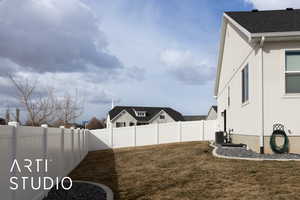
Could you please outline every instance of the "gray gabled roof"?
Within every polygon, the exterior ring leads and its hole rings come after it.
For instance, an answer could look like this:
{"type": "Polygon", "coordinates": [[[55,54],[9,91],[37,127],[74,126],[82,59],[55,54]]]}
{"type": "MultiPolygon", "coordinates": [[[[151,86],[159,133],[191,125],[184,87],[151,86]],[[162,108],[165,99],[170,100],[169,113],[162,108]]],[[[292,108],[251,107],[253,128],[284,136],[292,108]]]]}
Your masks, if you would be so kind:
{"type": "Polygon", "coordinates": [[[173,109],[168,107],[150,107],[132,106],[117,106],[108,112],[110,113],[108,113],[111,120],[113,119],[124,110],[125,110],[133,117],[138,121],[142,121],[147,122],[149,121],[161,111],[163,110],[164,111],[171,117],[176,121],[184,121],[183,117],[180,113],[173,109]],[[135,113],[135,109],[137,111],[146,111],[146,116],[144,117],[137,117],[135,113]]]}
{"type": "Polygon", "coordinates": [[[300,9],[287,10],[273,10],[259,11],[255,10],[251,11],[226,12],[224,13],[240,24],[244,28],[251,33],[256,33],[279,32],[291,32],[300,31],[300,9]]]}
{"type": "Polygon", "coordinates": [[[215,105],[214,104],[211,108],[215,110],[216,114],[218,110],[218,107],[215,105]]]}

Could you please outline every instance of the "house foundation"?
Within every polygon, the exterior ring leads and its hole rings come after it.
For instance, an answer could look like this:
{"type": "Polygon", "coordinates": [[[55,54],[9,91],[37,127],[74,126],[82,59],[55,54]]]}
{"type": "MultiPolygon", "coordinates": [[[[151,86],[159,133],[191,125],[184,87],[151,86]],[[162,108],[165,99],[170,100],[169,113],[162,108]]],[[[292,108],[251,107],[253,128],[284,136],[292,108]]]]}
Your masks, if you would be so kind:
{"type": "MultiPolygon", "coordinates": [[[[248,135],[232,134],[231,138],[233,143],[238,144],[240,143],[245,144],[252,150],[258,153],[260,153],[260,147],[259,142],[260,136],[256,135],[248,135]]],[[[299,147],[300,141],[300,135],[298,136],[299,135],[295,136],[288,136],[289,142],[289,153],[293,153],[300,154],[300,145],[299,147]]],[[[272,154],[274,153],[271,148],[270,145],[270,136],[265,136],[264,139],[264,153],[268,154],[272,154]]]]}

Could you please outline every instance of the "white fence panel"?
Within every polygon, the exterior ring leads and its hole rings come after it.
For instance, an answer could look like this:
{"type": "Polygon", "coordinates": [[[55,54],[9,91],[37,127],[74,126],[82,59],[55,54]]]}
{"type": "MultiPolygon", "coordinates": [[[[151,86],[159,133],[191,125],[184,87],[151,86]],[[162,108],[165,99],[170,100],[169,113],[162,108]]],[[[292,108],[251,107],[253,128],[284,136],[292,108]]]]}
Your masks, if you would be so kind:
{"type": "Polygon", "coordinates": [[[182,122],[181,131],[182,131],[181,136],[181,141],[198,141],[203,140],[203,121],[192,121],[190,122],[182,122]]]}
{"type": "Polygon", "coordinates": [[[73,130],[69,129],[65,129],[64,132],[64,143],[65,141],[64,150],[64,155],[66,160],[65,165],[65,173],[69,173],[70,169],[71,170],[73,162],[74,162],[73,153],[72,141],[73,130]]]}
{"type": "Polygon", "coordinates": [[[217,121],[215,120],[206,120],[208,121],[204,121],[205,123],[204,133],[205,132],[204,136],[204,140],[208,141],[215,140],[215,133],[217,129],[217,121]]]}
{"type": "MultiPolygon", "coordinates": [[[[83,141],[87,139],[80,140],[80,132],[78,129],[76,134],[69,129],[33,127],[24,127],[0,126],[0,150],[1,154],[0,161],[0,189],[1,199],[10,200],[41,200],[47,192],[43,187],[43,177],[51,177],[54,185],[57,177],[60,181],[61,177],[67,176],[70,171],[74,169],[79,162],[83,159],[87,152],[87,150],[81,149],[78,147],[84,146],[83,141]],[[8,180],[12,177],[18,177],[13,181],[18,184],[18,190],[11,190],[8,186],[16,186],[8,180]],[[10,173],[10,169],[15,158],[21,168],[17,168],[15,164],[14,170],[10,173]],[[45,171],[45,166],[46,158],[48,162],[47,169],[45,171]],[[23,184],[23,177],[29,177],[25,180],[25,184],[23,184]],[[31,185],[31,178],[33,181],[33,185],[31,185]],[[30,166],[30,170],[25,165],[30,166]],[[77,144],[73,143],[77,140],[77,144]],[[76,152],[74,152],[74,144],[75,148],[76,152]],[[38,188],[34,190],[32,187],[38,188]],[[39,183],[41,180],[41,186],[39,183]]],[[[51,181],[46,183],[51,187],[51,181]]]]}
{"type": "Polygon", "coordinates": [[[161,144],[166,143],[179,142],[180,135],[179,134],[179,127],[178,123],[166,123],[162,124],[159,124],[159,143],[161,144]]]}
{"type": "Polygon", "coordinates": [[[166,143],[189,141],[203,141],[214,140],[214,135],[216,128],[216,120],[211,120],[209,121],[195,121],[166,123],[156,124],[137,126],[117,128],[109,129],[105,129],[91,130],[88,137],[89,141],[89,150],[92,151],[106,149],[110,148],[127,147],[150,145],[166,143]]]}
{"type": "Polygon", "coordinates": [[[145,125],[143,126],[136,126],[136,146],[140,146],[149,145],[157,144],[158,142],[158,137],[157,139],[158,133],[157,135],[158,127],[157,125],[145,125]]]}
{"type": "MultiPolygon", "coordinates": [[[[46,176],[45,172],[44,165],[40,164],[40,172],[37,172],[37,164],[34,159],[46,159],[46,145],[44,137],[44,128],[18,127],[17,132],[16,158],[19,163],[21,163],[21,166],[24,166],[24,159],[29,159],[33,162],[32,164],[32,168],[34,171],[30,173],[28,170],[23,170],[21,173],[16,170],[15,175],[18,179],[18,185],[22,187],[23,186],[21,177],[33,177],[34,181],[39,179],[37,178],[46,176]]],[[[28,180],[25,190],[20,189],[16,190],[16,199],[31,199],[34,197],[40,196],[43,191],[41,190],[33,190],[28,180]]]]}
{"type": "Polygon", "coordinates": [[[62,129],[54,128],[48,128],[47,133],[47,159],[51,159],[49,163],[47,176],[52,177],[52,178],[56,177],[59,172],[60,175],[64,174],[64,154],[61,152],[63,151],[61,142],[57,142],[62,140],[62,129]]]}
{"type": "Polygon", "coordinates": [[[88,138],[88,145],[89,151],[94,151],[98,150],[107,149],[111,147],[111,138],[110,129],[100,129],[96,130],[91,130],[86,132],[88,135],[87,140],[88,138]]]}
{"type": "Polygon", "coordinates": [[[1,199],[12,199],[13,195],[13,192],[8,187],[9,180],[11,176],[10,171],[14,155],[14,152],[12,146],[14,145],[13,138],[13,131],[14,127],[10,126],[1,126],[0,133],[0,155],[1,153],[0,160],[0,191],[1,199]]]}
{"type": "Polygon", "coordinates": [[[126,147],[135,146],[135,134],[134,127],[125,127],[121,128],[113,128],[113,147],[117,147],[115,148],[122,147],[126,147]]]}

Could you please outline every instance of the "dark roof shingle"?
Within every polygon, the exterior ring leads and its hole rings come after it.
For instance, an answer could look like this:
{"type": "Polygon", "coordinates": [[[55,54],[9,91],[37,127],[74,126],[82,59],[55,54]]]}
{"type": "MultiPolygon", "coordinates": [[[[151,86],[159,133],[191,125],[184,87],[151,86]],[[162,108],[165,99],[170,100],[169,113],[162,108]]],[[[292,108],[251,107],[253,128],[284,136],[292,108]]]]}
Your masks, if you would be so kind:
{"type": "Polygon", "coordinates": [[[224,12],[233,19],[243,27],[251,33],[255,33],[278,32],[283,32],[300,31],[300,9],[295,9],[291,10],[272,10],[252,12],[252,11],[227,12],[224,12]]]}
{"type": "Polygon", "coordinates": [[[202,120],[206,120],[207,116],[205,115],[187,115],[182,117],[185,119],[183,120],[188,121],[195,121],[202,120]]]}

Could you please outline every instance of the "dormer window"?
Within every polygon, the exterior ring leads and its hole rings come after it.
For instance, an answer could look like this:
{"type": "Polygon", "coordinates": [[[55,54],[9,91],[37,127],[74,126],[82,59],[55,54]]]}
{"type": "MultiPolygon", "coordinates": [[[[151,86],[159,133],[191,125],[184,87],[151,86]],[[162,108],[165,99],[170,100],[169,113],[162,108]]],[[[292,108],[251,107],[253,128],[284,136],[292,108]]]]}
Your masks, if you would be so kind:
{"type": "Polygon", "coordinates": [[[145,117],[146,115],[146,111],[136,111],[136,116],[139,117],[145,117]]]}

